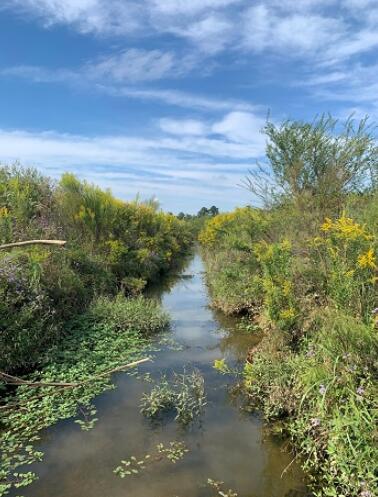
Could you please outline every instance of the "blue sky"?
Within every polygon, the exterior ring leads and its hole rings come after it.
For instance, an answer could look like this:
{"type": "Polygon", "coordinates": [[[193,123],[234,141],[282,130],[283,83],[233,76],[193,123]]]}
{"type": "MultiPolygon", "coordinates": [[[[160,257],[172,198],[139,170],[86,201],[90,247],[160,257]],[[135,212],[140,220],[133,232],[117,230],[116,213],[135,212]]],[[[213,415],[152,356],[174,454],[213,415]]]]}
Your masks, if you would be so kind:
{"type": "Polygon", "coordinates": [[[165,210],[194,212],[204,205],[217,205],[224,210],[253,201],[250,194],[238,186],[245,175],[264,154],[265,140],[260,131],[268,114],[276,123],[286,118],[311,119],[317,114],[329,112],[342,119],[354,111],[357,118],[367,114],[375,121],[378,113],[378,0],[0,0],[0,41],[3,48],[0,58],[0,161],[8,163],[17,160],[36,167],[56,179],[67,169],[88,180],[112,189],[115,195],[125,199],[156,196],[165,210]]]}

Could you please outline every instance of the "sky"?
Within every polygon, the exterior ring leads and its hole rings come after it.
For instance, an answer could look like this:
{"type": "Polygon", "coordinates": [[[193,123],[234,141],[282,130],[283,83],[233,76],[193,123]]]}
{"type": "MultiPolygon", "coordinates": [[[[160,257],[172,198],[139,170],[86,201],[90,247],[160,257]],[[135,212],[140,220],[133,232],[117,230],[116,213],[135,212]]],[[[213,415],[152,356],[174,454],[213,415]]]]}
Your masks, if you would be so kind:
{"type": "Polygon", "coordinates": [[[257,161],[263,161],[266,142],[262,129],[268,118],[276,124],[287,118],[309,120],[326,111],[343,120],[352,113],[358,118],[369,115],[374,123],[378,115],[378,0],[30,0],[0,0],[0,133],[0,162],[9,164],[17,160],[23,165],[35,167],[55,179],[66,170],[110,190],[118,197],[126,199],[157,197],[163,209],[174,212],[196,212],[203,206],[217,205],[222,211],[253,202],[252,194],[240,186],[249,169],[253,171],[257,161]]]}

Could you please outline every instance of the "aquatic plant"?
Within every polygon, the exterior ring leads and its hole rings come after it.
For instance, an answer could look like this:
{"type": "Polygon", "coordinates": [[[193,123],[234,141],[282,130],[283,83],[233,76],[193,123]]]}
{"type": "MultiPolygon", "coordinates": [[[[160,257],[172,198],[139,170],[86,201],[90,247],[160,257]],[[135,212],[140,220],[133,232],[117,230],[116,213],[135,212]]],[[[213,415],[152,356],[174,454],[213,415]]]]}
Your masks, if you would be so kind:
{"type": "Polygon", "coordinates": [[[140,474],[140,472],[144,470],[149,466],[165,459],[175,464],[182,459],[189,450],[184,442],[174,441],[166,445],[159,443],[153,452],[137,458],[133,456],[126,460],[122,460],[120,465],[112,471],[121,478],[140,474]]]}
{"type": "Polygon", "coordinates": [[[141,400],[141,413],[147,417],[153,418],[165,412],[172,411],[176,413],[175,419],[183,425],[187,425],[200,415],[206,403],[206,396],[205,392],[204,379],[198,370],[195,370],[190,373],[185,372],[182,374],[174,373],[172,379],[169,381],[166,376],[161,377],[158,383],[153,387],[149,393],[145,393],[141,400]]]}
{"type": "Polygon", "coordinates": [[[16,391],[3,398],[0,411],[1,430],[0,435],[1,454],[0,467],[0,497],[6,495],[13,489],[28,485],[39,477],[26,469],[29,465],[43,458],[43,453],[37,449],[42,430],[54,424],[59,420],[77,416],[79,425],[85,430],[93,428],[96,420],[95,416],[96,412],[92,405],[92,399],[103,391],[113,388],[109,375],[103,373],[118,366],[141,358],[149,346],[148,333],[161,330],[168,324],[168,317],[155,302],[141,298],[127,299],[122,295],[114,300],[101,298],[92,304],[86,313],[76,318],[66,325],[66,336],[61,346],[53,348],[45,356],[40,370],[22,378],[36,382],[61,382],[79,384],[75,387],[37,386],[33,388],[26,385],[17,386],[16,391]]]}
{"type": "Polygon", "coordinates": [[[236,492],[231,489],[225,490],[224,489],[224,482],[222,481],[217,481],[209,478],[207,481],[207,484],[216,491],[216,495],[222,497],[237,497],[238,495],[236,492]]]}

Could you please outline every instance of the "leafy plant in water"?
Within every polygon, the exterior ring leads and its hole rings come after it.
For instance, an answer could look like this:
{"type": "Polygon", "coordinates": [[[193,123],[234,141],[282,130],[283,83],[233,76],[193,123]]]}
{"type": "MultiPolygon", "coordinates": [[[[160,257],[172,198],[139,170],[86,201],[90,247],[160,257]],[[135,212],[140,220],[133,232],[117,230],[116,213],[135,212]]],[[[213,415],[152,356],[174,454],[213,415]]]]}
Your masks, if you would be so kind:
{"type": "Polygon", "coordinates": [[[154,453],[145,455],[138,459],[134,456],[132,456],[126,460],[122,460],[120,465],[112,471],[121,478],[129,476],[137,475],[149,465],[161,461],[165,459],[174,464],[183,458],[189,451],[184,442],[174,441],[167,446],[160,442],[156,447],[154,453]]]}
{"type": "Polygon", "coordinates": [[[169,382],[165,376],[161,378],[158,385],[155,385],[150,392],[143,395],[141,403],[141,410],[142,414],[148,417],[153,418],[164,412],[172,410],[176,411],[176,415],[175,419],[184,425],[187,425],[200,415],[206,403],[206,397],[204,385],[204,379],[200,372],[196,370],[189,374],[185,372],[181,374],[174,373],[172,381],[169,382]]]}
{"type": "MultiPolygon", "coordinates": [[[[46,382],[52,381],[81,382],[127,362],[139,359],[150,344],[145,335],[154,330],[159,331],[167,325],[168,319],[156,303],[139,298],[130,300],[119,297],[117,300],[103,299],[93,304],[86,314],[73,320],[70,325],[71,329],[62,345],[50,351],[41,370],[28,376],[27,380],[46,382]]],[[[86,430],[94,426],[96,412],[91,403],[93,398],[104,391],[113,387],[109,377],[100,377],[74,388],[39,387],[34,389],[24,385],[18,387],[15,393],[9,398],[3,400],[8,403],[9,408],[0,410],[1,422],[0,442],[1,450],[0,475],[0,496],[7,495],[11,489],[28,485],[38,477],[34,474],[23,469],[31,464],[42,459],[43,453],[34,448],[40,439],[40,432],[60,420],[69,418],[80,414],[85,416],[77,423],[86,430]]]]}
{"type": "Polygon", "coordinates": [[[229,488],[226,492],[223,487],[224,486],[224,482],[220,481],[216,481],[209,478],[207,481],[207,484],[216,491],[216,496],[225,497],[237,497],[238,495],[236,492],[229,488]]]}

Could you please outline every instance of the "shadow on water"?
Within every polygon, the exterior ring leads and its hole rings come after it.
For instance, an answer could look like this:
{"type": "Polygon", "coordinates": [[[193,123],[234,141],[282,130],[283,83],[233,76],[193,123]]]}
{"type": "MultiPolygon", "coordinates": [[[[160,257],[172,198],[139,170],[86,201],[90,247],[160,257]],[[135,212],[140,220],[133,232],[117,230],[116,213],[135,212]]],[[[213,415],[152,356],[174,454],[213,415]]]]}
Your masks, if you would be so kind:
{"type": "Polygon", "coordinates": [[[231,488],[241,497],[302,497],[307,495],[301,470],[293,463],[281,478],[282,471],[291,463],[292,456],[282,450],[281,445],[265,435],[261,421],[258,416],[247,414],[240,409],[238,396],[232,389],[235,379],[218,373],[212,366],[214,360],[224,357],[231,366],[238,366],[249,348],[257,339],[237,331],[234,320],[221,317],[209,309],[207,292],[203,279],[203,267],[199,256],[195,256],[175,279],[165,280],[161,288],[150,288],[151,295],[159,298],[172,317],[172,327],[169,333],[170,339],[180,344],[180,351],[166,345],[157,353],[154,362],[140,367],[140,373],[147,373],[158,379],[162,373],[182,372],[184,366],[197,367],[204,376],[207,396],[207,405],[201,419],[185,430],[169,415],[160,423],[151,423],[141,415],[139,409],[141,397],[151,387],[146,381],[124,374],[115,375],[117,389],[105,393],[96,399],[99,420],[92,431],[84,432],[71,420],[59,423],[45,433],[42,448],[45,453],[45,461],[34,468],[41,479],[23,492],[26,497],[212,497],[217,493],[206,485],[208,478],[224,481],[226,489],[231,488]],[[139,475],[122,479],[113,473],[113,469],[123,460],[134,455],[138,458],[151,451],[161,442],[166,444],[174,440],[184,441],[191,451],[175,465],[167,461],[152,465],[139,475]]]}

